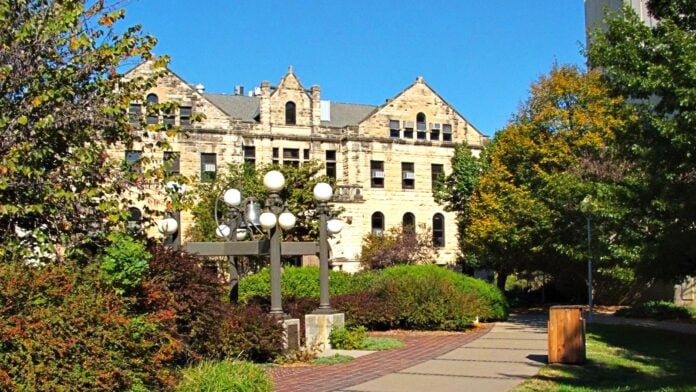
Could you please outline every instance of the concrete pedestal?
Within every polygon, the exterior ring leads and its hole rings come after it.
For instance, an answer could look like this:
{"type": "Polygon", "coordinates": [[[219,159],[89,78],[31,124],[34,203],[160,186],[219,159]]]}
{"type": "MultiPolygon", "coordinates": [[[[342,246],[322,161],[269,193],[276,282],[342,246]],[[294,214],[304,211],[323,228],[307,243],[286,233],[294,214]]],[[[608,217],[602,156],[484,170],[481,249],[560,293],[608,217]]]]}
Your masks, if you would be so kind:
{"type": "Polygon", "coordinates": [[[345,317],[344,313],[334,313],[332,314],[309,314],[305,315],[305,327],[306,347],[315,349],[319,353],[331,349],[329,338],[330,333],[333,328],[343,328],[345,325],[345,317]]]}
{"type": "Polygon", "coordinates": [[[298,350],[300,347],[300,319],[286,319],[282,320],[284,331],[283,348],[286,350],[298,350]]]}

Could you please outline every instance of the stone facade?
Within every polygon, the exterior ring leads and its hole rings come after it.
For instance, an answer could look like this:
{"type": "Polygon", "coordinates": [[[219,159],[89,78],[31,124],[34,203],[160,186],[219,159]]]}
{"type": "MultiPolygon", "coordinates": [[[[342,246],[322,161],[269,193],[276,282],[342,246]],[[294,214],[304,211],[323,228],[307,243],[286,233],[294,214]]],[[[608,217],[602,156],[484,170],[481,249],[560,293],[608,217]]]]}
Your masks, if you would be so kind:
{"type": "MultiPolygon", "coordinates": [[[[484,136],[419,77],[413,84],[381,106],[335,103],[321,99],[319,85],[305,89],[291,67],[276,88],[264,81],[248,95],[210,94],[190,85],[170,70],[148,94],[157,94],[159,102],[176,101],[193,112],[205,114],[205,121],[188,126],[180,114],[169,120],[187,130],[187,136],[180,136],[171,142],[171,150],[180,154],[180,174],[187,176],[202,176],[205,169],[222,170],[228,163],[243,164],[245,151],[253,151],[256,163],[300,164],[308,159],[328,162],[334,167],[337,186],[334,202],[345,209],[343,231],[331,241],[331,252],[335,267],[350,269],[359,254],[363,236],[373,230],[384,230],[403,224],[405,215],[418,226],[424,224],[430,231],[436,226],[435,234],[439,239],[439,263],[452,263],[458,252],[455,216],[434,202],[432,195],[432,176],[440,170],[448,174],[455,143],[466,143],[476,155],[488,139],[484,136]]],[[[129,77],[152,71],[146,62],[130,72],[129,77]]],[[[184,229],[190,222],[190,217],[184,213],[181,224],[184,229]]],[[[159,136],[150,133],[142,140],[149,143],[159,136]]],[[[161,164],[162,154],[157,153],[152,162],[161,164]]],[[[114,151],[115,156],[122,159],[124,151],[114,151]]]]}

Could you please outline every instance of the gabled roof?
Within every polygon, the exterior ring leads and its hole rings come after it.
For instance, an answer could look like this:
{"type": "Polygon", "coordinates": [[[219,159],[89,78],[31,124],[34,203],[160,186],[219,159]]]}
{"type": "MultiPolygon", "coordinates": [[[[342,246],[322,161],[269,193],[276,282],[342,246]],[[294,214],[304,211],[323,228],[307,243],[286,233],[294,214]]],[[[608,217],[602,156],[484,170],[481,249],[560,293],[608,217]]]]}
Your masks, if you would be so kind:
{"type": "Polygon", "coordinates": [[[356,126],[370,114],[375,110],[376,106],[371,105],[339,103],[330,102],[330,121],[322,121],[322,125],[332,127],[356,126]]]}
{"type": "Polygon", "coordinates": [[[209,93],[203,93],[204,97],[210,101],[224,112],[231,117],[240,119],[244,121],[251,122],[255,121],[255,117],[259,114],[259,97],[254,96],[250,97],[241,95],[232,95],[209,93]]]}

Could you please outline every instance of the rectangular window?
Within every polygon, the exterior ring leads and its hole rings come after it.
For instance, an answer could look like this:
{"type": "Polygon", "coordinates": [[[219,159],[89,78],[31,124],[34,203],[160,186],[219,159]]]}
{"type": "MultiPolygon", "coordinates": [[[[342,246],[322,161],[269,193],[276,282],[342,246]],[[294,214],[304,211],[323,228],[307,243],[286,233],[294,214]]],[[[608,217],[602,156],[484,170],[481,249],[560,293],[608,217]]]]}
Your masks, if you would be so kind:
{"type": "Polygon", "coordinates": [[[163,154],[163,167],[167,176],[178,175],[180,174],[180,153],[172,151],[165,151],[163,154]]]}
{"type": "Polygon", "coordinates": [[[175,124],[175,115],[170,113],[165,113],[163,116],[163,121],[164,125],[169,126],[174,126],[175,124]]]}
{"type": "Polygon", "coordinates": [[[201,161],[201,182],[211,182],[215,179],[216,175],[217,165],[217,159],[215,153],[201,153],[200,159],[201,161]]]}
{"type": "Polygon", "coordinates": [[[273,156],[272,163],[275,165],[279,165],[279,148],[277,147],[273,147],[272,152],[272,158],[273,156]]]}
{"type": "Polygon", "coordinates": [[[255,166],[256,162],[256,155],[255,146],[243,146],[243,153],[244,163],[253,166],[255,166]]]}
{"type": "Polygon", "coordinates": [[[310,159],[310,149],[304,149],[303,152],[303,160],[305,161],[309,161],[310,159]]]}
{"type": "Polygon", "coordinates": [[[190,126],[191,124],[192,108],[189,106],[181,106],[179,109],[179,116],[180,126],[190,126]]]}
{"type": "Polygon", "coordinates": [[[295,167],[299,167],[299,149],[288,149],[284,148],[283,151],[283,165],[286,165],[295,167]]]}
{"type": "Polygon", "coordinates": [[[385,175],[384,168],[384,161],[371,161],[370,165],[371,171],[371,188],[384,188],[384,179],[385,175]]]}
{"type": "Polygon", "coordinates": [[[414,125],[412,121],[406,121],[404,124],[404,138],[409,139],[413,139],[414,135],[414,125]]]}
{"type": "Polygon", "coordinates": [[[142,157],[142,151],[138,150],[125,150],[125,159],[128,170],[132,172],[141,172],[141,163],[140,161],[142,157]]]}
{"type": "Polygon", "coordinates": [[[139,124],[141,116],[142,116],[142,105],[140,104],[131,104],[129,108],[129,119],[130,123],[135,125],[139,124]]]}
{"type": "Polygon", "coordinates": [[[325,155],[326,159],[326,175],[331,178],[336,179],[337,166],[336,159],[336,151],[334,150],[327,150],[325,155]]]}
{"type": "Polygon", "coordinates": [[[389,121],[390,133],[390,137],[393,138],[399,138],[400,136],[400,124],[399,120],[391,120],[389,121]]]}
{"type": "Polygon", "coordinates": [[[419,130],[417,133],[417,139],[420,140],[427,140],[427,132],[425,130],[421,131],[419,130]]]}
{"type": "Polygon", "coordinates": [[[147,121],[146,121],[148,125],[157,124],[158,124],[159,120],[159,115],[158,111],[148,106],[147,110],[148,112],[147,117],[147,121]]]}
{"type": "Polygon", "coordinates": [[[402,165],[402,189],[415,189],[415,178],[414,163],[410,162],[402,162],[401,167],[402,165]]]}
{"type": "Polygon", "coordinates": [[[444,165],[442,164],[432,164],[431,167],[431,183],[432,189],[435,189],[438,181],[440,177],[444,175],[444,165]]]}
{"type": "Polygon", "coordinates": [[[439,141],[440,137],[441,128],[441,124],[439,123],[432,123],[431,125],[430,140],[433,141],[439,141]]]}
{"type": "Polygon", "coordinates": [[[447,142],[451,142],[452,140],[452,126],[449,124],[443,124],[443,141],[447,142]]]}

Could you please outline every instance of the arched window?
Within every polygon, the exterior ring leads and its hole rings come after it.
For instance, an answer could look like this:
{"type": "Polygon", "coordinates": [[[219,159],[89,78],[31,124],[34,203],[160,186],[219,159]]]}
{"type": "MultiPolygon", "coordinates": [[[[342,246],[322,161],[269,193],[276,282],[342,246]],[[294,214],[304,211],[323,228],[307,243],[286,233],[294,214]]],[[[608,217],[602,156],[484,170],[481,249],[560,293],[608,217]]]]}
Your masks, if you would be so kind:
{"type": "Polygon", "coordinates": [[[417,127],[417,131],[421,131],[422,132],[426,131],[426,117],[424,113],[420,112],[419,114],[418,112],[416,119],[417,127]]]}
{"type": "MultiPolygon", "coordinates": [[[[158,111],[152,111],[148,107],[147,112],[148,112],[147,119],[147,124],[157,124],[159,119],[159,115],[158,111]]],[[[159,102],[158,96],[155,94],[148,94],[146,98],[147,105],[149,106],[158,104],[159,102]]]]}
{"type": "Polygon", "coordinates": [[[432,225],[432,229],[433,245],[435,247],[441,248],[445,246],[445,224],[444,217],[441,213],[436,213],[433,217],[432,225]]]}
{"type": "Polygon", "coordinates": [[[139,209],[135,207],[131,207],[129,210],[129,215],[127,223],[127,229],[129,230],[136,231],[140,230],[141,226],[142,218],[142,213],[139,209]]]}
{"type": "Polygon", "coordinates": [[[414,233],[415,231],[415,217],[413,213],[408,212],[403,215],[402,223],[403,225],[403,231],[406,232],[414,233]]]}
{"type": "Polygon", "coordinates": [[[285,106],[285,121],[286,125],[296,125],[296,106],[294,102],[290,101],[288,101],[285,106]]]}
{"type": "Polygon", "coordinates": [[[378,235],[382,235],[384,231],[384,214],[380,212],[376,212],[372,214],[371,221],[372,234],[378,235]]]}

